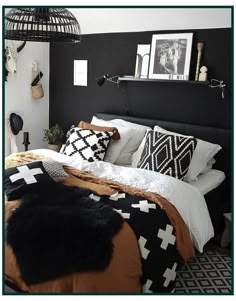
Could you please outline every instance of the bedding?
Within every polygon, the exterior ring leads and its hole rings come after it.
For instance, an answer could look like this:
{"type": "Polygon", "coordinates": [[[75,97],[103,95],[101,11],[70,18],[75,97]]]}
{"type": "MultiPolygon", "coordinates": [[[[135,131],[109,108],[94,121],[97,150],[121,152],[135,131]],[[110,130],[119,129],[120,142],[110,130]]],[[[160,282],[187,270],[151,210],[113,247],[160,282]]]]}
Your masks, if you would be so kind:
{"type": "MultiPolygon", "coordinates": [[[[204,196],[209,192],[217,188],[224,182],[226,178],[225,173],[219,170],[213,169],[210,168],[209,170],[204,173],[199,175],[196,180],[188,182],[187,183],[193,186],[199,190],[204,196]]],[[[132,168],[132,165],[126,165],[123,167],[128,167],[132,168]]]]}
{"type": "Polygon", "coordinates": [[[115,164],[120,165],[130,165],[131,163],[131,159],[132,155],[138,148],[144,137],[147,130],[151,130],[151,128],[150,127],[131,122],[126,121],[122,119],[111,119],[113,120],[109,121],[115,125],[119,125],[124,126],[131,129],[133,133],[133,134],[130,138],[120,154],[119,155],[115,162],[115,164]]]}
{"type": "Polygon", "coordinates": [[[111,260],[113,248],[112,243],[112,238],[121,229],[123,221],[121,216],[110,206],[108,206],[102,202],[95,202],[89,198],[91,191],[74,187],[65,186],[63,184],[50,181],[46,182],[38,178],[37,185],[29,185],[22,197],[22,202],[11,215],[8,220],[6,231],[6,242],[11,246],[16,258],[22,278],[27,285],[35,284],[51,280],[61,276],[77,272],[92,271],[103,271],[109,264],[111,260]]]}
{"type": "Polygon", "coordinates": [[[107,150],[109,144],[112,137],[114,133],[113,132],[103,131],[105,132],[99,131],[86,129],[82,129],[77,127],[74,127],[69,130],[68,137],[65,146],[63,150],[63,154],[71,156],[79,157],[90,162],[99,160],[103,160],[107,150]]]}
{"type": "MultiPolygon", "coordinates": [[[[216,162],[213,157],[221,150],[221,146],[217,144],[210,143],[201,139],[197,139],[197,145],[193,154],[192,160],[191,160],[188,171],[185,177],[184,176],[184,181],[189,182],[196,181],[198,176],[202,173],[209,171],[216,162]]],[[[147,132],[136,152],[133,153],[131,161],[131,165],[136,168],[140,160],[145,143],[146,139],[147,132]]],[[[154,131],[158,131],[165,134],[172,134],[185,137],[192,137],[190,136],[182,135],[175,132],[168,131],[158,126],[154,126],[154,131]]]]}
{"type": "MultiPolygon", "coordinates": [[[[118,157],[133,134],[132,130],[124,126],[120,125],[115,125],[118,130],[120,135],[120,139],[116,141],[111,141],[107,150],[106,155],[104,161],[111,163],[114,163],[118,157]]],[[[102,120],[94,116],[93,117],[91,123],[92,124],[97,126],[106,127],[114,127],[114,124],[110,122],[102,120]]]]}
{"type": "Polygon", "coordinates": [[[43,161],[37,161],[21,166],[13,167],[6,169],[5,174],[5,192],[9,201],[19,198],[23,196],[26,190],[29,185],[37,185],[39,179],[41,183],[49,183],[53,181],[47,172],[44,165],[43,161]]]}
{"type": "MultiPolygon", "coordinates": [[[[159,186],[155,175],[151,187],[145,187],[153,176],[152,172],[131,168],[120,167],[101,161],[90,163],[84,160],[80,160],[47,150],[36,150],[38,151],[12,156],[6,163],[6,167],[23,164],[37,158],[51,158],[63,164],[68,177],[64,179],[62,183],[67,186],[74,186],[92,190],[90,197],[96,202],[101,202],[114,208],[124,219],[123,225],[119,231],[113,238],[113,252],[111,261],[104,271],[96,271],[76,272],[38,283],[27,285],[23,279],[13,250],[9,244],[6,245],[5,262],[6,279],[17,285],[23,291],[38,292],[140,292],[142,285],[145,292],[170,292],[174,287],[174,281],[180,260],[185,262],[194,255],[192,240],[196,242],[193,236],[194,227],[186,227],[187,214],[183,220],[179,212],[166,198],[168,191],[172,196],[176,195],[177,186],[180,181],[168,176],[159,175],[159,186]],[[164,193],[164,198],[152,191],[152,186],[161,188],[155,190],[164,193]],[[174,184],[171,192],[169,188],[170,183],[174,184]],[[137,184],[139,180],[141,183],[140,188],[137,184]],[[167,244],[166,237],[170,240],[167,244]]],[[[181,183],[183,189],[180,195],[175,197],[175,201],[182,199],[186,203],[191,193],[190,206],[201,211],[201,224],[207,221],[207,211],[197,190],[186,183],[181,183]]],[[[14,214],[14,210],[20,207],[23,201],[19,200],[6,201],[6,222],[14,214]]],[[[205,243],[199,241],[199,248],[205,243]]]]}
{"type": "Polygon", "coordinates": [[[166,199],[178,210],[189,229],[195,248],[200,252],[203,252],[203,247],[209,239],[213,237],[214,233],[205,200],[203,196],[199,190],[185,182],[181,181],[170,176],[151,171],[136,168],[119,166],[102,161],[90,163],[83,160],[78,160],[74,158],[63,155],[50,150],[42,149],[31,151],[31,153],[53,159],[66,165],[71,166],[82,171],[90,173],[100,178],[104,178],[148,192],[154,193],[160,195],[166,199]],[[200,219],[202,223],[198,223],[200,219]]]}
{"type": "MultiPolygon", "coordinates": [[[[220,145],[211,143],[203,140],[201,139],[197,139],[197,145],[195,150],[193,154],[193,157],[190,164],[188,172],[185,177],[185,181],[189,182],[190,181],[196,180],[197,176],[201,173],[202,173],[206,170],[208,170],[208,168],[207,164],[212,164],[212,160],[213,158],[222,148],[220,145]],[[211,161],[210,163],[208,162],[211,161]]],[[[158,131],[163,133],[176,135],[186,137],[186,135],[181,135],[178,133],[168,131],[156,125],[154,128],[154,131],[158,131]]]]}
{"type": "Polygon", "coordinates": [[[144,137],[137,150],[132,154],[131,161],[131,166],[133,167],[137,167],[139,162],[141,158],[142,153],[145,145],[147,134],[148,134],[150,130],[147,130],[144,137]]]}
{"type": "Polygon", "coordinates": [[[99,131],[104,131],[113,132],[112,139],[114,140],[118,140],[120,139],[120,135],[118,129],[115,127],[104,127],[93,125],[89,123],[82,121],[80,121],[78,127],[80,128],[92,130],[99,131]]]}
{"type": "Polygon", "coordinates": [[[142,152],[140,160],[137,167],[159,172],[163,174],[169,175],[178,179],[182,180],[187,173],[189,168],[190,163],[197,143],[195,138],[191,137],[185,137],[160,133],[157,131],[149,131],[146,136],[145,144],[142,152]]]}
{"type": "Polygon", "coordinates": [[[188,183],[196,188],[204,195],[216,188],[225,180],[225,173],[221,171],[213,169],[212,169],[207,172],[203,174],[201,174],[197,177],[197,181],[194,181],[188,183]]]}
{"type": "Polygon", "coordinates": [[[216,163],[216,161],[213,157],[212,159],[208,161],[205,168],[201,170],[201,171],[200,175],[206,173],[212,169],[214,164],[216,163]]]}
{"type": "MultiPolygon", "coordinates": [[[[217,125],[211,126],[207,126],[200,124],[192,124],[179,121],[164,120],[138,117],[130,115],[119,115],[112,113],[101,113],[96,114],[97,117],[105,120],[117,119],[118,118],[126,121],[133,122],[151,127],[159,126],[175,133],[181,133],[188,136],[193,136],[201,139],[204,141],[208,141],[213,144],[222,146],[222,150],[218,152],[213,159],[207,163],[207,168],[201,171],[201,173],[206,172],[214,163],[214,168],[223,171],[226,177],[224,182],[218,187],[205,195],[205,198],[212,222],[215,230],[215,234],[219,236],[223,230],[224,222],[222,216],[225,211],[230,211],[231,205],[230,201],[232,198],[231,194],[232,190],[231,188],[232,184],[231,177],[232,172],[231,155],[231,151],[232,137],[231,128],[223,128],[217,125]]],[[[140,153],[138,158],[136,156],[138,152],[136,151],[131,158],[136,160],[136,165],[133,161],[131,166],[136,167],[141,155],[140,153]]]]}

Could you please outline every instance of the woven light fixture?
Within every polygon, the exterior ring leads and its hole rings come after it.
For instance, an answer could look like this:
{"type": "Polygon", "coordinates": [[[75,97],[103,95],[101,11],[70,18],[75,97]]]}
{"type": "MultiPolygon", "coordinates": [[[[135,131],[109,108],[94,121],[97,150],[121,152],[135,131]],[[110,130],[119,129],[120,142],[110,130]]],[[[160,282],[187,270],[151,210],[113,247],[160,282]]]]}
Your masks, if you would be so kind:
{"type": "Polygon", "coordinates": [[[80,26],[77,20],[72,13],[70,13],[67,9],[61,8],[51,8],[40,7],[36,8],[14,8],[9,11],[5,17],[5,39],[14,40],[28,41],[49,42],[81,42],[81,33],[80,26]]]}

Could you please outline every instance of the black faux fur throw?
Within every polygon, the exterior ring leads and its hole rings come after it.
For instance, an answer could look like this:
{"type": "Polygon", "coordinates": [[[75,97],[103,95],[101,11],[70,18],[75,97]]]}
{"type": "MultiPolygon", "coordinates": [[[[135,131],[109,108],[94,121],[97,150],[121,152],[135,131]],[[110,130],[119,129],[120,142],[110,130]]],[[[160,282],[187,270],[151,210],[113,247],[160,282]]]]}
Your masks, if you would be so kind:
{"type": "Polygon", "coordinates": [[[122,217],[109,206],[92,200],[88,197],[92,192],[88,190],[80,189],[76,187],[70,187],[57,183],[51,183],[48,185],[35,185],[34,189],[29,190],[25,193],[22,203],[9,218],[7,228],[6,238],[13,250],[20,270],[22,279],[29,285],[51,280],[64,275],[76,272],[87,271],[102,271],[107,267],[111,259],[113,249],[112,240],[113,235],[117,233],[122,224],[122,217]]]}

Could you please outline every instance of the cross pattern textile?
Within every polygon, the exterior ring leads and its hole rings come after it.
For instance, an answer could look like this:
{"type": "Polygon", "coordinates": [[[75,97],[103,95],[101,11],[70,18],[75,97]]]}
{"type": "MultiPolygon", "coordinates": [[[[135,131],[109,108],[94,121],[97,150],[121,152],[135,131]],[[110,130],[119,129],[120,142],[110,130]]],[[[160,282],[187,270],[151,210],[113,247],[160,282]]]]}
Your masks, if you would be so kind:
{"type": "MultiPolygon", "coordinates": [[[[111,206],[119,213],[132,228],[136,236],[140,249],[142,264],[143,275],[142,280],[143,288],[143,292],[148,293],[152,293],[157,292],[161,293],[166,292],[170,292],[174,289],[175,285],[176,270],[182,261],[176,248],[175,239],[175,232],[164,210],[163,210],[155,203],[137,196],[133,196],[126,193],[119,192],[120,197],[117,201],[117,198],[114,200],[108,196],[103,195],[99,197],[102,202],[111,206]]],[[[92,198],[94,199],[94,193],[92,198]]]]}
{"type": "Polygon", "coordinates": [[[78,156],[87,161],[92,162],[96,161],[103,160],[106,153],[107,148],[113,134],[113,132],[109,132],[105,131],[103,132],[77,128],[79,127],[73,127],[69,132],[69,136],[66,142],[65,148],[63,150],[63,154],[70,156],[78,156]]]}
{"type": "Polygon", "coordinates": [[[173,267],[172,268],[172,269],[167,268],[165,271],[164,275],[163,276],[167,279],[165,280],[163,285],[166,287],[168,287],[168,286],[170,282],[175,280],[176,276],[176,271],[177,263],[174,263],[173,267]]]}
{"type": "Polygon", "coordinates": [[[12,167],[5,170],[5,176],[4,180],[5,188],[5,192],[9,201],[21,198],[27,190],[32,189],[34,185],[38,185],[39,183],[42,185],[49,182],[54,182],[51,176],[47,172],[42,162],[43,161],[37,161],[16,167],[12,167]]]}
{"type": "Polygon", "coordinates": [[[149,131],[147,135],[145,144],[138,166],[140,168],[146,169],[159,172],[163,174],[169,175],[182,180],[187,173],[193,153],[196,147],[197,143],[196,139],[192,137],[186,137],[174,135],[163,134],[156,131],[149,131]]]}
{"type": "Polygon", "coordinates": [[[134,208],[138,208],[141,210],[139,211],[147,212],[148,214],[149,210],[150,209],[156,209],[156,204],[149,204],[147,200],[142,200],[138,203],[140,204],[132,204],[132,207],[134,208]]]}
{"type": "Polygon", "coordinates": [[[170,244],[174,245],[175,241],[176,241],[176,237],[172,234],[173,228],[172,226],[168,224],[166,227],[166,230],[164,231],[161,229],[159,229],[158,233],[158,237],[162,239],[161,248],[165,249],[166,250],[168,246],[168,244],[170,244]]]}
{"type": "Polygon", "coordinates": [[[22,179],[27,183],[25,184],[30,184],[38,182],[37,181],[37,178],[36,180],[35,175],[39,174],[43,174],[43,172],[41,168],[37,168],[29,169],[28,166],[24,165],[25,166],[21,166],[17,167],[17,169],[19,172],[9,177],[12,183],[13,183],[18,180],[22,179]]]}

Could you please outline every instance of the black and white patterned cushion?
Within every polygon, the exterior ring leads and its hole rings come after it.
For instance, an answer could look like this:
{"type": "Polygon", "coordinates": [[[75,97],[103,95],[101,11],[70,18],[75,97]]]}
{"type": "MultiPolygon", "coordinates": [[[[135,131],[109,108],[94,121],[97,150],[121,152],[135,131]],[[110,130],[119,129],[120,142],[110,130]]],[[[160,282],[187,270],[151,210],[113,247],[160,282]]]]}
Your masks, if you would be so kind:
{"type": "Polygon", "coordinates": [[[27,190],[27,187],[35,185],[39,182],[42,183],[47,183],[53,180],[48,174],[43,165],[41,161],[36,161],[26,164],[15,167],[9,168],[5,170],[5,192],[9,201],[21,198],[27,190]]]}
{"type": "MultiPolygon", "coordinates": [[[[72,125],[68,131],[67,130],[65,137],[66,135],[66,139],[67,141],[70,135],[70,131],[74,128],[75,128],[75,125],[72,125]]],[[[66,144],[63,144],[61,147],[60,151],[58,152],[62,154],[63,154],[65,150],[66,144]]]]}
{"type": "Polygon", "coordinates": [[[62,164],[53,160],[44,160],[42,161],[36,161],[26,164],[15,167],[9,168],[5,170],[5,192],[8,198],[8,201],[14,200],[22,197],[28,188],[39,183],[43,184],[54,181],[59,181],[67,177],[68,175],[64,170],[62,164]]]}
{"type": "Polygon", "coordinates": [[[80,156],[84,160],[91,162],[103,160],[106,153],[107,148],[113,134],[113,132],[104,131],[104,132],[85,129],[77,128],[79,127],[75,127],[70,130],[70,134],[67,140],[63,154],[70,156],[80,156]]]}
{"type": "Polygon", "coordinates": [[[160,133],[157,131],[149,131],[147,135],[145,144],[138,166],[140,168],[146,169],[159,172],[182,180],[187,173],[191,160],[194,151],[196,147],[197,143],[196,139],[193,137],[186,137],[174,135],[160,133]]]}

